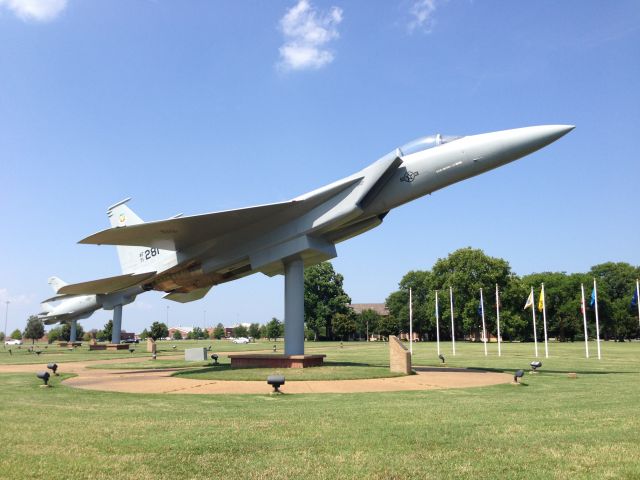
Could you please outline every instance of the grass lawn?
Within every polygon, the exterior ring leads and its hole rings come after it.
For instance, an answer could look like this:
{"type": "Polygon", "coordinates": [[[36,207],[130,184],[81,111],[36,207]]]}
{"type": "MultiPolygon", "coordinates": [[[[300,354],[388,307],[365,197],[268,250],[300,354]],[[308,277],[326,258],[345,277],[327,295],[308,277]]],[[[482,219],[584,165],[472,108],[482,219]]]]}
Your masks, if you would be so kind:
{"type": "MultiPolygon", "coordinates": [[[[78,390],[61,386],[59,378],[53,378],[53,389],[40,388],[33,375],[0,374],[0,415],[4,421],[0,433],[0,478],[155,478],[379,478],[474,478],[640,478],[640,343],[604,344],[602,360],[582,358],[583,344],[551,345],[552,358],[544,361],[540,375],[525,375],[525,386],[502,385],[472,389],[364,394],[207,396],[203,395],[137,395],[78,390]],[[578,372],[578,379],[566,378],[569,371],[578,372]]],[[[509,371],[527,366],[532,359],[532,344],[505,344],[502,358],[495,356],[495,345],[491,345],[491,355],[485,359],[481,345],[459,343],[455,359],[442,345],[448,365],[491,368],[509,371]]],[[[388,357],[385,345],[345,343],[343,349],[337,344],[318,344],[331,361],[382,365],[388,357]]],[[[415,364],[437,365],[433,343],[414,345],[415,364]]],[[[317,348],[315,344],[307,344],[307,351],[317,348]]]]}

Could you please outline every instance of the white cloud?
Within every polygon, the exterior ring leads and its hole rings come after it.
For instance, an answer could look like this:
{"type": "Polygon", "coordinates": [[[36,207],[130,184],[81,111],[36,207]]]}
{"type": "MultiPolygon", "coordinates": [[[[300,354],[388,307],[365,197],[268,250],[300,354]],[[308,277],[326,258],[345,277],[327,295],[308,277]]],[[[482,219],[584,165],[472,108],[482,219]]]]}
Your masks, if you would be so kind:
{"type": "Polygon", "coordinates": [[[421,30],[427,33],[431,32],[434,22],[434,14],[437,7],[437,0],[415,0],[411,6],[409,12],[412,18],[408,25],[409,32],[412,32],[416,30],[421,30]]]}
{"type": "Polygon", "coordinates": [[[333,7],[326,13],[319,12],[308,0],[300,0],[297,4],[288,10],[280,21],[280,27],[286,41],[280,48],[280,67],[286,70],[320,69],[333,61],[335,55],[325,47],[329,42],[340,37],[336,27],[341,23],[343,11],[337,7],[333,7]]]}
{"type": "Polygon", "coordinates": [[[67,0],[0,0],[0,7],[3,7],[11,11],[16,15],[23,20],[29,21],[30,20],[44,22],[52,20],[57,17],[60,12],[66,7],[67,0]]]}
{"type": "Polygon", "coordinates": [[[0,307],[4,307],[9,300],[10,305],[28,305],[32,303],[35,296],[34,294],[17,294],[11,295],[7,288],[0,288],[0,307]]]}

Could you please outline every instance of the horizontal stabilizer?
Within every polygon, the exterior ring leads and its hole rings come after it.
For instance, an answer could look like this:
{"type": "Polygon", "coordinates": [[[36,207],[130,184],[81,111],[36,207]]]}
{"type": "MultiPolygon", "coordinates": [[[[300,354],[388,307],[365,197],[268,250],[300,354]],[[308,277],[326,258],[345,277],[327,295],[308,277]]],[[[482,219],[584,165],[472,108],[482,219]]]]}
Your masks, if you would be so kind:
{"type": "Polygon", "coordinates": [[[78,243],[87,244],[133,246],[144,246],[152,248],[175,250],[182,250],[204,242],[213,240],[227,234],[243,231],[246,237],[254,237],[305,214],[328,200],[342,191],[360,181],[361,176],[339,182],[294,200],[245,208],[177,218],[113,228],[101,231],[82,240],[78,243]]]}
{"type": "Polygon", "coordinates": [[[157,272],[149,272],[138,274],[129,274],[111,277],[80,283],[65,286],[58,291],[63,294],[78,295],[103,294],[107,294],[122,290],[139,284],[155,276],[157,272]]]}
{"type": "Polygon", "coordinates": [[[181,303],[186,303],[197,300],[202,299],[209,291],[213,287],[209,286],[209,287],[202,288],[186,293],[173,292],[163,296],[163,300],[164,299],[175,301],[181,303]]]}

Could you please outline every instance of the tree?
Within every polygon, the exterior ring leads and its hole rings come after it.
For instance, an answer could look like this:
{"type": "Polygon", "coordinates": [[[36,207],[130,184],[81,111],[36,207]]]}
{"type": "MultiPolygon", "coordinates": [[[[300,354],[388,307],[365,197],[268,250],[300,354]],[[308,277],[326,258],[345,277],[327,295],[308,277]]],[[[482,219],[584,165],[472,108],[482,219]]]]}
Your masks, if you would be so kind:
{"type": "Polygon", "coordinates": [[[30,316],[27,321],[27,324],[24,333],[24,338],[31,339],[34,344],[35,340],[44,337],[44,325],[41,319],[36,316],[30,316]]]}
{"type": "MultiPolygon", "coordinates": [[[[71,328],[70,324],[66,323],[61,325],[61,334],[60,339],[66,341],[70,341],[71,333],[71,328]]],[[[82,338],[84,334],[84,330],[80,324],[76,323],[76,339],[82,338]]]]}
{"type": "Polygon", "coordinates": [[[109,320],[104,326],[102,330],[99,330],[96,334],[96,339],[100,341],[111,341],[112,337],[113,321],[109,320]]]}
{"type": "Polygon", "coordinates": [[[154,321],[150,327],[148,334],[154,341],[160,339],[169,337],[169,331],[166,323],[154,321]]]}
{"type": "Polygon", "coordinates": [[[305,269],[304,277],[304,301],[305,319],[308,328],[314,332],[316,341],[323,333],[325,338],[332,339],[332,320],[337,313],[347,314],[349,310],[350,298],[343,289],[343,276],[335,272],[331,262],[324,262],[305,269]]]}
{"type": "Polygon", "coordinates": [[[352,314],[346,314],[338,313],[334,315],[332,320],[333,330],[336,335],[343,340],[345,340],[349,337],[356,332],[356,328],[357,326],[352,314]]]}
{"type": "Polygon", "coordinates": [[[0,342],[5,340],[5,333],[0,331],[0,342]]]}
{"type": "Polygon", "coordinates": [[[255,339],[260,339],[261,337],[260,325],[257,323],[251,323],[249,329],[249,336],[255,339]]]}
{"type": "Polygon", "coordinates": [[[16,340],[20,340],[23,338],[22,333],[19,329],[16,329],[12,332],[11,337],[11,338],[16,340]]]}
{"type": "Polygon", "coordinates": [[[148,330],[146,328],[140,333],[139,337],[141,340],[145,340],[148,338],[150,338],[150,334],[148,330]]]}
{"type": "Polygon", "coordinates": [[[60,340],[62,337],[62,330],[60,326],[58,326],[49,330],[47,334],[48,342],[50,344],[60,340]]]}
{"type": "Polygon", "coordinates": [[[373,333],[377,332],[377,327],[381,317],[375,310],[367,309],[358,314],[355,319],[357,327],[357,333],[362,337],[363,335],[366,339],[367,333],[370,335],[373,333]]]}
{"type": "Polygon", "coordinates": [[[207,334],[202,328],[195,326],[192,331],[188,333],[187,338],[196,340],[201,339],[207,338],[207,334]]]}
{"type": "Polygon", "coordinates": [[[249,335],[247,327],[246,327],[242,325],[238,325],[238,326],[234,328],[234,336],[237,338],[243,337],[247,337],[249,335]]]}
{"type": "Polygon", "coordinates": [[[183,338],[181,332],[179,330],[175,330],[172,337],[175,340],[182,340],[183,338]]]}
{"type": "Polygon", "coordinates": [[[223,338],[225,335],[225,331],[224,327],[222,323],[218,323],[214,329],[212,334],[214,338],[219,340],[223,338]]]}
{"type": "Polygon", "coordinates": [[[386,316],[381,317],[377,327],[379,335],[383,337],[387,337],[391,335],[397,335],[399,331],[399,326],[398,321],[391,315],[386,316]]]}
{"type": "Polygon", "coordinates": [[[274,317],[272,320],[267,323],[266,328],[266,336],[268,340],[276,340],[283,335],[284,326],[281,321],[274,317]]]}

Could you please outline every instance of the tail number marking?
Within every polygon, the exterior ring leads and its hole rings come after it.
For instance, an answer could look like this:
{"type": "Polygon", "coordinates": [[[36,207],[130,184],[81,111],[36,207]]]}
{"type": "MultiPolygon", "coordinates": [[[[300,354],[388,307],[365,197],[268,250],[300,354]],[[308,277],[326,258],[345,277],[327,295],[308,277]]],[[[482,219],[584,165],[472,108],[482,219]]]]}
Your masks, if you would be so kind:
{"type": "Polygon", "coordinates": [[[155,248],[151,248],[140,252],[140,261],[143,262],[152,258],[160,254],[159,249],[155,248]]]}

